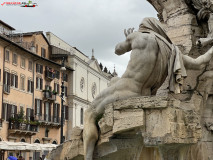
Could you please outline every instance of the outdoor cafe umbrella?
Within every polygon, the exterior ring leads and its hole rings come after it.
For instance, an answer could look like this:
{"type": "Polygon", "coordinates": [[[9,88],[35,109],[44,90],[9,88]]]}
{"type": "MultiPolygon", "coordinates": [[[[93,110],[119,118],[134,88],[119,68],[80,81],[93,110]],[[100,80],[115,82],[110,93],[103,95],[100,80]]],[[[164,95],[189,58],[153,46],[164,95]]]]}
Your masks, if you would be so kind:
{"type": "Polygon", "coordinates": [[[9,156],[8,159],[11,160],[17,160],[17,158],[13,156],[9,156]]]}
{"type": "Polygon", "coordinates": [[[0,150],[21,150],[28,151],[26,150],[31,151],[41,151],[46,150],[50,151],[58,146],[54,144],[43,144],[35,143],[31,144],[23,142],[15,142],[1,141],[0,144],[0,150]]]}

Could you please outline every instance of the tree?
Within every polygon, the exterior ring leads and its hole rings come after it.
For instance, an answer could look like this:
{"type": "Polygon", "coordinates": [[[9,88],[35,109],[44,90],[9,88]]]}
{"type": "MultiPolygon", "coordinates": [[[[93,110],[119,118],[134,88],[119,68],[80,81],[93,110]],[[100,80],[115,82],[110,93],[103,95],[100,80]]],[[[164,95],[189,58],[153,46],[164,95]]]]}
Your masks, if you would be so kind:
{"type": "Polygon", "coordinates": [[[102,72],[103,69],[103,66],[101,62],[99,65],[102,72]]]}
{"type": "Polygon", "coordinates": [[[104,68],[104,72],[107,73],[108,71],[108,70],[105,66],[104,68]]]}

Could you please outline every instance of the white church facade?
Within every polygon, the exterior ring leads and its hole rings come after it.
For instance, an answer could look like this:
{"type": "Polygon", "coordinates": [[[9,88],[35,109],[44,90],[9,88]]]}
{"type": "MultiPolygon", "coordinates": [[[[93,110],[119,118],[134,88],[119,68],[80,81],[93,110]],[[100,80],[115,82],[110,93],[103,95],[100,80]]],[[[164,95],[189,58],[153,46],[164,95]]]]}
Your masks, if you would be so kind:
{"type": "Polygon", "coordinates": [[[77,48],[73,47],[52,33],[47,31],[46,36],[51,46],[53,58],[57,59],[57,57],[63,56],[67,56],[66,65],[75,70],[68,77],[68,93],[67,98],[68,104],[69,110],[68,108],[69,114],[68,126],[67,138],[70,139],[69,134],[70,136],[71,129],[69,129],[77,126],[83,128],[84,123],[83,120],[83,112],[87,109],[89,105],[98,94],[107,87],[109,82],[112,77],[111,75],[104,72],[100,69],[98,61],[95,58],[93,54],[91,58],[85,55],[80,51],[77,48]]]}

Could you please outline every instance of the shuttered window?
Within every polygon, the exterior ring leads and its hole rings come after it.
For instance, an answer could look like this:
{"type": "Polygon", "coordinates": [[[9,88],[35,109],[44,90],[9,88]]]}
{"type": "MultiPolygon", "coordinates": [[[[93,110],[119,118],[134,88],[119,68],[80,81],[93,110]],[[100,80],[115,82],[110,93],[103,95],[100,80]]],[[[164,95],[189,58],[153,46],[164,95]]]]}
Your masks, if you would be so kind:
{"type": "Polygon", "coordinates": [[[33,65],[32,61],[29,60],[28,63],[28,70],[31,71],[32,71],[32,67],[33,65]]]}
{"type": "Polygon", "coordinates": [[[11,117],[15,117],[15,116],[17,113],[17,106],[16,105],[6,104],[8,103],[3,103],[2,114],[2,119],[5,119],[7,122],[11,117]]]}
{"type": "Polygon", "coordinates": [[[67,88],[68,87],[64,86],[64,94],[66,98],[67,96],[67,88]]]}
{"type": "Polygon", "coordinates": [[[54,90],[58,95],[60,92],[60,91],[59,88],[60,90],[59,84],[55,83],[54,84],[54,90]]]}
{"type": "Polygon", "coordinates": [[[45,59],[46,55],[46,50],[45,49],[41,47],[41,57],[44,57],[45,59]]]}
{"type": "Polygon", "coordinates": [[[10,54],[9,50],[6,50],[5,53],[5,61],[9,62],[10,60],[10,54]]]}
{"type": "Polygon", "coordinates": [[[42,100],[38,99],[35,99],[35,115],[40,116],[42,116],[42,100]]]}
{"type": "Polygon", "coordinates": [[[10,77],[11,79],[10,85],[13,87],[18,88],[18,76],[17,75],[12,73],[10,77]]]}
{"type": "Polygon", "coordinates": [[[53,122],[58,123],[59,123],[59,116],[60,108],[60,104],[54,103],[53,106],[53,122]]]}
{"type": "Polygon", "coordinates": [[[28,80],[28,90],[27,88],[28,92],[33,93],[34,88],[33,85],[34,87],[33,83],[34,84],[32,80],[28,80]]]}
{"type": "Polygon", "coordinates": [[[55,78],[60,79],[60,72],[56,70],[55,71],[55,78]]]}
{"type": "Polygon", "coordinates": [[[81,109],[80,116],[80,122],[82,126],[83,124],[83,116],[84,112],[82,107],[81,109]]]}
{"type": "Polygon", "coordinates": [[[64,116],[65,120],[68,120],[69,117],[67,116],[69,115],[68,110],[68,106],[64,106],[64,116]]]}
{"type": "Polygon", "coordinates": [[[38,77],[36,77],[36,89],[42,90],[43,88],[43,79],[38,77]]]}
{"type": "Polygon", "coordinates": [[[17,57],[18,57],[16,53],[13,53],[12,62],[12,63],[16,65],[17,63],[17,57]]]}
{"type": "Polygon", "coordinates": [[[20,88],[21,90],[25,90],[25,76],[23,75],[21,75],[20,80],[20,88]]]}
{"type": "Polygon", "coordinates": [[[3,83],[9,85],[10,85],[10,73],[5,71],[4,72],[4,76],[3,83]]]}
{"type": "Polygon", "coordinates": [[[37,64],[36,65],[36,72],[42,74],[43,74],[43,65],[37,64]]]}

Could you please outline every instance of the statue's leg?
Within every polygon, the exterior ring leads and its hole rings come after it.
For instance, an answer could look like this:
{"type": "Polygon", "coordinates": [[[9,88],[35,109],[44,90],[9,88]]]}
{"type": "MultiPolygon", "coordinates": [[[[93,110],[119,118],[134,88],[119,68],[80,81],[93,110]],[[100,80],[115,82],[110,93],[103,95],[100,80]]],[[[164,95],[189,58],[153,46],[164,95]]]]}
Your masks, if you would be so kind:
{"type": "MultiPolygon", "coordinates": [[[[100,115],[104,113],[105,108],[106,104],[108,104],[120,99],[126,99],[126,98],[134,96],[139,95],[139,94],[135,92],[129,91],[131,90],[130,86],[134,86],[134,84],[125,86],[123,85],[118,85],[124,83],[121,81],[120,80],[119,84],[111,86],[106,89],[99,94],[94,100],[89,108],[85,111],[84,116],[84,129],[83,133],[84,147],[84,152],[85,160],[92,160],[94,148],[95,148],[96,141],[98,140],[98,132],[96,124],[96,118],[100,115]]],[[[139,87],[134,87],[138,89],[138,91],[137,92],[141,91],[140,90],[139,87]]],[[[128,84],[130,83],[126,83],[124,84],[128,84]]]]}
{"type": "Polygon", "coordinates": [[[96,141],[98,140],[98,131],[95,122],[95,118],[96,120],[97,115],[94,111],[92,107],[91,107],[87,109],[84,114],[84,129],[83,133],[84,147],[84,154],[85,160],[92,160],[93,158],[93,153],[96,141]]]}

